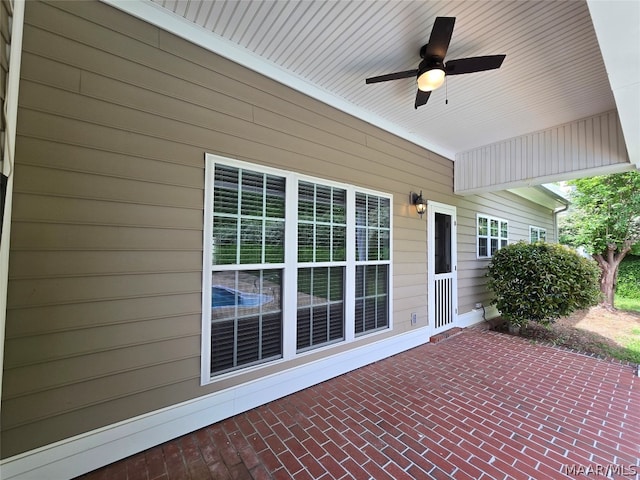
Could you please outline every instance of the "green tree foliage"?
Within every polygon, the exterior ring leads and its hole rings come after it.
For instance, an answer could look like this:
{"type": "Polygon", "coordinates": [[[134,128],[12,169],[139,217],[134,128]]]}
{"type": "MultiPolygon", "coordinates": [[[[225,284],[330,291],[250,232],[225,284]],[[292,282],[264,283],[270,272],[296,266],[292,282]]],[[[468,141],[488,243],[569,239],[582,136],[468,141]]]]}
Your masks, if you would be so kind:
{"type": "Polygon", "coordinates": [[[619,265],[616,293],[622,297],[640,300],[640,256],[629,256],[619,265]]]}
{"type": "Polygon", "coordinates": [[[505,319],[512,325],[521,326],[530,321],[538,322],[546,325],[577,310],[597,303],[599,299],[599,290],[598,285],[599,269],[594,261],[580,256],[568,247],[540,242],[533,244],[519,242],[500,249],[492,258],[487,275],[489,279],[488,288],[494,293],[494,303],[505,319]]]}
{"type": "Polygon", "coordinates": [[[613,307],[614,289],[619,263],[640,241],[640,172],[632,171],[623,173],[579,179],[569,183],[575,188],[571,196],[572,210],[561,223],[560,242],[574,246],[583,246],[597,262],[601,270],[600,285],[605,305],[613,307]]]}

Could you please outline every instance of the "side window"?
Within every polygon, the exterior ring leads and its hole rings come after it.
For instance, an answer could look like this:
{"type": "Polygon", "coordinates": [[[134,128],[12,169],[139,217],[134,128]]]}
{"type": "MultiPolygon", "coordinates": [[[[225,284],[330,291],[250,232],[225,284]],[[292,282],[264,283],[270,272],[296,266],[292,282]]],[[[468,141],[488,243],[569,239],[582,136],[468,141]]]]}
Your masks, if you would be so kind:
{"type": "Polygon", "coordinates": [[[299,352],[344,339],[345,323],[344,300],[344,284],[346,264],[346,224],[347,220],[346,201],[346,190],[320,184],[300,181],[298,188],[298,241],[297,306],[296,347],[299,352]]]}
{"type": "Polygon", "coordinates": [[[531,226],[529,227],[530,235],[530,242],[533,243],[540,241],[546,241],[546,229],[539,227],[531,226]]]}
{"type": "Polygon", "coordinates": [[[383,328],[389,327],[389,280],[390,252],[390,202],[388,198],[356,192],[356,236],[355,240],[356,254],[356,276],[355,283],[356,289],[355,334],[358,335],[383,328]]]}
{"type": "Polygon", "coordinates": [[[210,240],[212,256],[211,273],[211,374],[221,373],[282,357],[282,312],[281,299],[284,256],[285,178],[250,170],[217,164],[214,174],[213,217],[213,232],[210,240]]]}
{"type": "Polygon", "coordinates": [[[477,217],[477,239],[476,243],[477,249],[477,258],[491,258],[495,252],[504,247],[508,244],[508,239],[509,235],[508,228],[508,221],[500,219],[478,214],[477,217]]]}

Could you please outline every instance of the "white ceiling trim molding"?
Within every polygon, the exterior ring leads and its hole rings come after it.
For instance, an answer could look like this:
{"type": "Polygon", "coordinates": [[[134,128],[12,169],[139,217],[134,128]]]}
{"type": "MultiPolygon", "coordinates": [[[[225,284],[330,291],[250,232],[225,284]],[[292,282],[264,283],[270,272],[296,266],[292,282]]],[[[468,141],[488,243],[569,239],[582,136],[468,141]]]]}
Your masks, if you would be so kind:
{"type": "Polygon", "coordinates": [[[588,0],[587,2],[611,87],[616,103],[619,117],[625,139],[630,161],[640,170],[640,1],[616,1],[588,0]]]}
{"type": "Polygon", "coordinates": [[[320,88],[302,78],[297,76],[228,40],[198,26],[182,17],[171,12],[148,0],[100,0],[105,3],[186,40],[287,86],[326,104],[424,148],[453,161],[455,157],[455,152],[433,143],[428,142],[395,124],[375,115],[320,88]]]}

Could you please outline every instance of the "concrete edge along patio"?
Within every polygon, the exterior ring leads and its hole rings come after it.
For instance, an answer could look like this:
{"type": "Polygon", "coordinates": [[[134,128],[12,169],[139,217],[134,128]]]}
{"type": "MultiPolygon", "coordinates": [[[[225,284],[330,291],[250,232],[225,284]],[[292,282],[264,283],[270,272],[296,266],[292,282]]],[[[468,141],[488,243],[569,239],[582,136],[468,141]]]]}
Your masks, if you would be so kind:
{"type": "Polygon", "coordinates": [[[109,479],[323,479],[483,479],[640,478],[640,381],[633,366],[592,357],[479,328],[471,328],[441,342],[424,345],[341,376],[166,443],[81,477],[86,480],[109,479]]]}

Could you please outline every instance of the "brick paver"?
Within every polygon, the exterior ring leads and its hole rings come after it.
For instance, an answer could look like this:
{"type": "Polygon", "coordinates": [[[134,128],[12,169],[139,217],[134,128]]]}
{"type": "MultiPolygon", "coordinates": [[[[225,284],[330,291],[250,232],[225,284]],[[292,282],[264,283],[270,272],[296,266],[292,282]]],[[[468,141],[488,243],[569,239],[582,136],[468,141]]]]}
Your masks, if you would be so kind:
{"type": "Polygon", "coordinates": [[[477,329],[468,329],[438,344],[427,344],[344,375],[169,442],[81,477],[85,480],[110,479],[297,479],[331,480],[342,479],[524,479],[597,478],[640,479],[640,381],[631,366],[595,358],[546,345],[533,344],[524,339],[477,329]]]}

